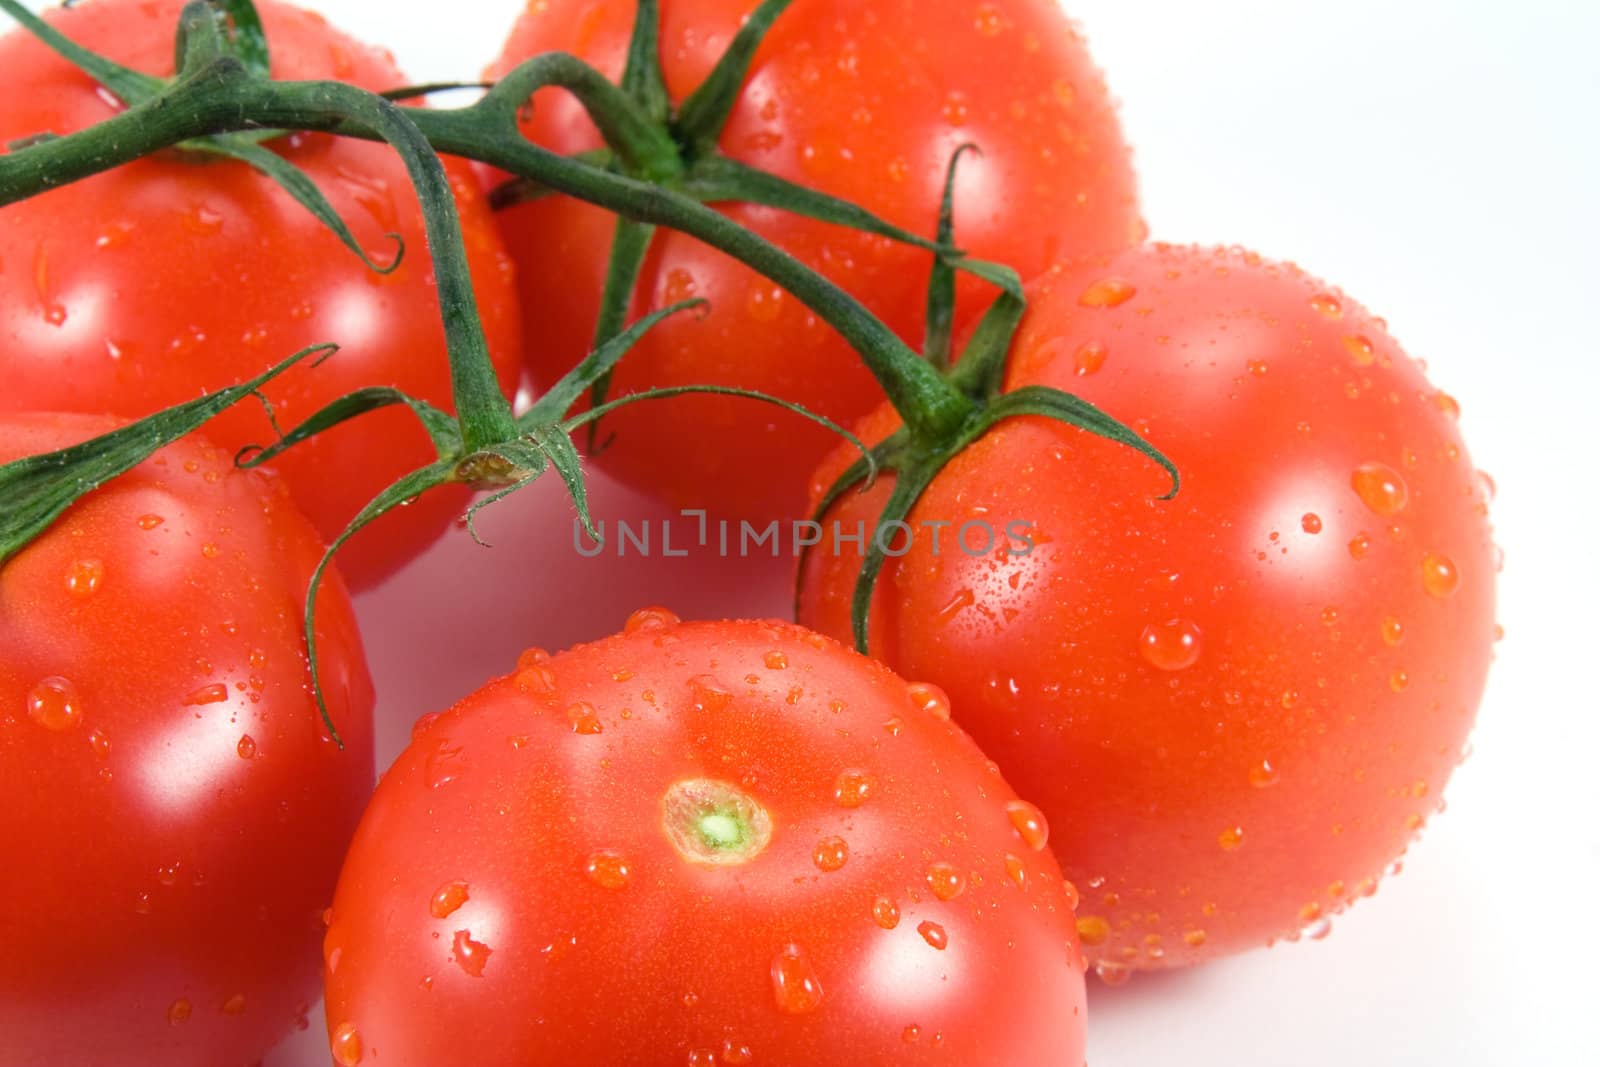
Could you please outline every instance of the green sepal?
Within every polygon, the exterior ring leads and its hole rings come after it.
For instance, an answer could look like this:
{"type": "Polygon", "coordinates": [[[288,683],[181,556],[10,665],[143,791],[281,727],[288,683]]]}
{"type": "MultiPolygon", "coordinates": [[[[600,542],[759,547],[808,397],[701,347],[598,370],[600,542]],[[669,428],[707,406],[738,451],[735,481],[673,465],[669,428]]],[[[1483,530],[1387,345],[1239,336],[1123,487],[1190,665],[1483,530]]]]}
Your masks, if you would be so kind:
{"type": "Polygon", "coordinates": [[[659,47],[659,28],[660,20],[658,0],[638,0],[637,12],[621,83],[621,89],[633,99],[650,119],[657,123],[665,123],[670,116],[671,106],[660,62],[659,47]]]}
{"type": "Polygon", "coordinates": [[[323,722],[335,744],[342,750],[344,746],[327,706],[320,676],[315,625],[316,605],[326,571],[337,553],[352,536],[380,517],[429,490],[452,481],[453,462],[440,461],[402,476],[366,505],[326,549],[310,577],[304,604],[303,625],[313,695],[323,722]]]}
{"type": "Polygon", "coordinates": [[[45,44],[109,91],[126,105],[131,107],[157,95],[166,85],[165,80],[116,63],[75,43],[15,0],[0,0],[0,8],[45,44]]]}
{"type": "Polygon", "coordinates": [[[268,446],[250,445],[240,450],[235,459],[236,465],[249,469],[269,462],[292,447],[337,425],[385,407],[404,405],[410,408],[428,433],[440,459],[458,457],[462,450],[460,432],[453,417],[434,406],[390,387],[368,387],[345,395],[331,402],[287,433],[281,433],[278,441],[268,446]]]}
{"type": "Polygon", "coordinates": [[[687,310],[708,306],[704,299],[695,299],[677,303],[644,316],[630,327],[598,347],[534,402],[533,406],[517,420],[519,431],[527,433],[538,427],[554,425],[562,421],[579,398],[613,370],[616,365],[643,335],[664,319],[687,310]]]}
{"type": "MultiPolygon", "coordinates": [[[[633,301],[638,279],[655,233],[655,226],[617,216],[614,233],[592,347],[599,349],[622,330],[633,301]]],[[[609,370],[595,379],[590,388],[591,405],[597,405],[605,401],[610,380],[609,370]]],[[[587,448],[594,453],[599,426],[597,422],[589,424],[587,448]]]]}
{"type": "Polygon", "coordinates": [[[789,181],[723,156],[709,156],[698,160],[692,165],[681,187],[683,193],[703,203],[737,201],[775,208],[806,217],[884,237],[929,251],[949,255],[958,266],[966,261],[957,251],[897,226],[852,203],[789,181]]]}
{"type": "Polygon", "coordinates": [[[261,387],[301,361],[314,355],[323,358],[337,350],[337,345],[318,345],[302,350],[253,379],[176,406],[90,440],[56,451],[29,457],[0,466],[0,565],[40,535],[79,498],[138,465],[153,453],[202,425],[210,418],[245,397],[255,395],[261,387]]]}
{"type": "Polygon", "coordinates": [[[868,655],[868,628],[872,596],[887,557],[880,534],[890,523],[905,520],[934,478],[956,452],[952,451],[941,456],[932,462],[914,465],[897,471],[893,489],[874,527],[852,595],[851,610],[852,637],[858,651],[868,655]]]}
{"type": "Polygon", "coordinates": [[[577,512],[585,533],[598,545],[603,539],[594,523],[589,506],[581,458],[567,431],[559,426],[536,426],[529,431],[529,437],[545,454],[565,485],[577,512]]]}
{"type": "Polygon", "coordinates": [[[248,165],[283,188],[305,209],[324,225],[371,270],[382,275],[390,274],[399,267],[404,257],[405,245],[402,235],[393,231],[384,235],[395,244],[395,253],[388,266],[380,265],[370,257],[321,191],[305,172],[264,146],[232,134],[186,142],[185,147],[191,150],[222,156],[248,165]]]}
{"type": "MultiPolygon", "coordinates": [[[[942,370],[949,366],[953,340],[953,324],[956,298],[955,273],[946,256],[935,256],[930,275],[925,313],[924,355],[932,365],[942,370]]],[[[968,151],[977,151],[977,146],[969,142],[957,147],[947,165],[936,233],[936,244],[947,247],[952,244],[954,231],[954,188],[961,156],[968,151]]]]}
{"type": "Polygon", "coordinates": [[[209,0],[188,0],[181,11],[176,34],[174,66],[180,80],[209,66],[229,53],[224,14],[209,0]]]}
{"type": "Polygon", "coordinates": [[[956,365],[947,372],[946,379],[969,396],[979,399],[994,396],[1001,389],[1012,342],[1026,307],[1024,300],[1004,290],[993,301],[965,346],[956,365]]]}
{"type": "Polygon", "coordinates": [[[715,154],[717,142],[737,100],[756,52],[777,18],[789,7],[792,0],[765,0],[748,16],[709,75],[690,95],[679,110],[675,127],[679,140],[698,156],[707,157],[715,154]]]}
{"type": "Polygon", "coordinates": [[[259,14],[252,0],[211,0],[228,18],[224,26],[228,51],[239,59],[251,74],[263,78],[270,77],[270,49],[259,14]]]}
{"type": "Polygon", "coordinates": [[[1180,474],[1175,464],[1134,430],[1092,404],[1064,391],[1044,386],[1030,385],[994,397],[982,412],[981,418],[983,430],[1008,418],[1031,415],[1040,416],[1071,425],[1135,450],[1162,467],[1170,475],[1171,489],[1158,499],[1169,500],[1175,497],[1181,488],[1180,474]]]}

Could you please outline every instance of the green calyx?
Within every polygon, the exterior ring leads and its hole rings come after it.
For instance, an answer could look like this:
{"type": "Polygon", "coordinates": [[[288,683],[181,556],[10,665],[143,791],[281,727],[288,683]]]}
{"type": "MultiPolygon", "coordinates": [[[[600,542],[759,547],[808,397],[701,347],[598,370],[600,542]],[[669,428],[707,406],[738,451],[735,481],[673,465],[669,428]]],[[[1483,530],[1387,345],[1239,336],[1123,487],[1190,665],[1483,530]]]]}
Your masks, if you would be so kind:
{"type": "MultiPolygon", "coordinates": [[[[851,596],[852,637],[858,650],[868,654],[870,613],[874,590],[888,558],[889,533],[908,518],[915,505],[947,464],[999,423],[1017,416],[1039,416],[1082,429],[1136,450],[1167,470],[1172,486],[1163,499],[1174,497],[1180,489],[1180,474],[1172,462],[1129,427],[1084,400],[1058,389],[1032,385],[1004,392],[1004,376],[1012,344],[1027,304],[1016,272],[1001,265],[968,260],[963,266],[1000,290],[953,366],[950,362],[956,284],[952,265],[942,256],[935,259],[928,286],[925,348],[929,363],[942,369],[942,379],[970,404],[964,419],[933,434],[909,424],[867,451],[835,480],[813,511],[812,520],[819,523],[846,492],[871,485],[879,471],[893,472],[894,485],[875,525],[851,596]]],[[[954,184],[961,155],[975,146],[961,145],[949,162],[937,233],[940,244],[948,244],[954,229],[954,184]]],[[[796,571],[797,611],[800,582],[805,578],[805,558],[803,554],[796,571]]]]}

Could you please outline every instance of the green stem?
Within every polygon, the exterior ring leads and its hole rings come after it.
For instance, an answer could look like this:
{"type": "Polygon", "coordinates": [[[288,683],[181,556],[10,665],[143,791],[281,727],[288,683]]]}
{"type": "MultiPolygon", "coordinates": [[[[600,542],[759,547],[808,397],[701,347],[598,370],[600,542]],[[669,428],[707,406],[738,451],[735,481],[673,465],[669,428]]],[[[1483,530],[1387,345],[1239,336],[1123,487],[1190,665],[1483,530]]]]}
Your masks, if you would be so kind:
{"type": "MultiPolygon", "coordinates": [[[[258,128],[314,130],[373,139],[412,136],[418,129],[436,151],[471,158],[534,180],[547,187],[639,221],[682,231],[746,264],[792,293],[845,338],[873,373],[917,441],[944,440],[969,418],[975,405],[853,297],[808,266],[710,207],[663,187],[610,172],[534,145],[515,130],[517,95],[559,74],[587,87],[589,78],[563,58],[546,56],[531,60],[499,83],[479,105],[455,111],[380,109],[370,95],[339,83],[254,81],[245,79],[236,61],[222,60],[178,84],[151,103],[133,108],[89,129],[0,157],[0,206],[200,136],[258,128]]],[[[446,196],[441,211],[428,210],[430,243],[439,229],[455,230],[455,240],[437,242],[450,250],[438,270],[441,283],[465,289],[466,271],[450,269],[461,248],[453,205],[446,196]]],[[[479,367],[458,369],[458,411],[466,400],[484,399],[491,376],[486,358],[479,367]]],[[[463,427],[469,449],[486,438],[463,427]]]]}

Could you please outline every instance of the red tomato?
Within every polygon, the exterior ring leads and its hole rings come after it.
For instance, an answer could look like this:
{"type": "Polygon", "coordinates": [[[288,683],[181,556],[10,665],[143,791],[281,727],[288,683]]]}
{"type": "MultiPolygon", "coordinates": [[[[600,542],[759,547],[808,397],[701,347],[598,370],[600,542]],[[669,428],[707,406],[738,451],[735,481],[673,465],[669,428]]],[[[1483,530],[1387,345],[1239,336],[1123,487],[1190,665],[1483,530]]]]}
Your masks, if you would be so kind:
{"type": "MultiPolygon", "coordinates": [[[[308,172],[378,263],[392,258],[391,231],[403,235],[406,260],[387,277],[372,271],[278,186],[242,164],[162,154],[0,210],[0,411],[59,410],[138,417],[254,375],[305,346],[332,340],[342,351],[317,369],[296,372],[265,387],[285,429],[340,395],[368,385],[391,385],[445,407],[450,403],[449,373],[420,210],[400,159],[387,147],[320,135],[297,135],[270,145],[308,172]]],[[[300,506],[327,540],[336,535],[367,501],[401,474],[434,459],[433,447],[410,414],[387,410],[321,436],[278,460],[300,506]]],[[[20,29],[0,38],[0,63],[14,87],[0,102],[0,144],[43,131],[71,133],[115,113],[115,99],[20,29]]],[[[271,43],[275,75],[287,78],[337,78],[376,90],[404,83],[390,56],[331,29],[320,16],[266,0],[258,4],[271,43]]],[[[81,44],[141,70],[170,75],[180,0],[101,0],[47,15],[57,28],[81,44]]],[[[450,164],[490,348],[508,390],[518,374],[520,326],[510,267],[471,169],[458,160],[450,164]]],[[[357,536],[341,559],[355,587],[371,585],[413,556],[448,524],[464,497],[435,493],[357,536]]],[[[229,450],[274,439],[260,405],[240,404],[208,425],[207,434],[229,450]]]]}
{"type": "MultiPolygon", "coordinates": [[[[189,437],[76,503],[53,528],[0,568],[0,834],[6,857],[0,897],[0,1061],[15,1067],[215,1067],[253,1062],[300,1019],[316,997],[318,921],[372,781],[372,689],[347,596],[337,576],[325,588],[319,612],[321,675],[346,751],[331,744],[310,693],[299,605],[322,544],[275,477],[232,470],[230,453],[189,437]]],[[[111,428],[110,420],[74,416],[0,415],[0,462],[65,446],[111,428]]]]}
{"type": "MultiPolygon", "coordinates": [[[[1435,809],[1473,723],[1494,641],[1494,550],[1487,516],[1488,482],[1470,463],[1456,425],[1457,410],[1366,310],[1296,268],[1235,251],[1149,246],[1048,275],[1031,288],[1031,308],[1014,346],[1007,387],[1036,383],[1072,390],[1135,426],[1183,472],[1182,493],[1166,502],[1167,475],[1132,451],[1070,428],[1031,419],[1006,421],[951,463],[912,513],[912,522],[951,520],[940,555],[924,527],[909,552],[886,567],[871,614],[871,646],[893,668],[944,686],[962,724],[1055,825],[1054,846],[1069,878],[1091,888],[1077,918],[1087,953],[1107,971],[1187,964],[1298,934],[1366,895],[1435,809]],[[1032,552],[1006,541],[975,557],[953,544],[961,523],[1031,523],[1032,552]]],[[[845,635],[857,557],[816,555],[807,564],[801,621],[845,635]]],[[[833,514],[848,525],[873,518],[888,486],[845,497],[833,514]]],[[[983,526],[967,531],[969,548],[983,549],[983,526]]],[[[837,456],[825,478],[854,458],[837,456]]]]}
{"type": "Polygon", "coordinates": [[[517,668],[424,724],[380,785],[342,872],[325,947],[329,1028],[335,1063],[672,1067],[750,1064],[1078,1065],[1083,1053],[1083,983],[1068,891],[1045,845],[1046,827],[948,718],[944,698],[793,624],[770,622],[682,623],[658,608],[633,615],[624,634],[552,656],[531,649],[517,668]]]}
{"type": "MultiPolygon", "coordinates": [[[[719,145],[726,156],[851,201],[915,233],[933,233],[947,162],[959,144],[976,142],[985,154],[964,159],[958,186],[957,233],[962,247],[1033,275],[1060,256],[1119,248],[1142,237],[1130,156],[1105,85],[1076,31],[1052,0],[886,0],[800,0],[780,18],[756,60],[719,145]]],[[[623,363],[613,380],[615,394],[656,386],[711,382],[764,390],[845,422],[867,413],[883,395],[856,355],[826,324],[771,282],[689,237],[660,232],[639,280],[634,315],[695,295],[711,301],[709,318],[684,317],[658,326],[623,363]]],[[[691,397],[634,406],[608,420],[618,439],[598,460],[607,471],[680,504],[749,515],[800,514],[806,477],[836,439],[826,431],[766,405],[717,397],[691,397]]],[[[612,216],[574,200],[552,199],[514,207],[499,215],[531,315],[527,348],[536,381],[546,387],[579,360],[591,343],[614,224],[612,216]]],[[[762,207],[726,204],[722,210],[856,294],[905,339],[920,345],[929,256],[908,247],[762,207]]],[[[626,0],[540,0],[527,6],[490,74],[547,49],[574,52],[611,75],[620,75],[636,9],[626,0]]],[[[679,102],[707,75],[757,0],[663,0],[661,50],[668,91],[679,102]]],[[[569,96],[541,92],[524,131],[537,142],[565,153],[597,147],[599,136],[569,96]]],[[[958,314],[967,318],[992,298],[992,290],[963,279],[958,314]]]]}

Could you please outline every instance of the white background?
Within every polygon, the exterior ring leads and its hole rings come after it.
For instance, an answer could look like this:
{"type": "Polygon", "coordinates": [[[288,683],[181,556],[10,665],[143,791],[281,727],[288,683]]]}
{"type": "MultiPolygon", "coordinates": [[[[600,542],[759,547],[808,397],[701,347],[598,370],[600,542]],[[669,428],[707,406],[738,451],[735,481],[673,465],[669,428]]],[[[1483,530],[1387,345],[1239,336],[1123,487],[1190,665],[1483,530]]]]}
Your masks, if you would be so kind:
{"type": "MultiPolygon", "coordinates": [[[[1600,656],[1600,510],[1592,487],[1600,379],[1595,324],[1600,273],[1600,73],[1591,51],[1600,39],[1600,5],[1590,0],[1340,0],[1069,0],[1122,104],[1140,170],[1146,213],[1158,240],[1236,243],[1301,263],[1388,318],[1396,336],[1460,402],[1472,456],[1500,485],[1493,518],[1506,554],[1499,615],[1506,628],[1470,758],[1448,790],[1449,807],[1377,897],[1339,918],[1328,941],[1281,946],[1176,975],[1142,976],[1114,991],[1091,980],[1091,1063],[1096,1067],[1327,1067],[1433,1064],[1473,1067],[1591,1062],[1600,854],[1600,703],[1594,683],[1600,656]]],[[[393,757],[410,721],[505,669],[525,644],[563,645],[616,629],[630,609],[655,600],[695,616],[785,612],[784,569],[746,561],[735,574],[686,567],[682,574],[572,556],[568,510],[553,479],[484,517],[492,553],[453,535],[418,567],[360,602],[381,697],[381,760],[393,757]],[[511,585],[528,591],[520,604],[495,603],[511,585]]],[[[499,48],[520,0],[462,0],[442,6],[384,0],[309,0],[345,29],[392,48],[415,81],[474,77],[499,48]]],[[[326,1049],[315,1014],[312,1029],[269,1057],[267,1067],[322,1067],[326,1049]]],[[[595,479],[596,507],[607,516],[659,514],[646,502],[595,479]]]]}

